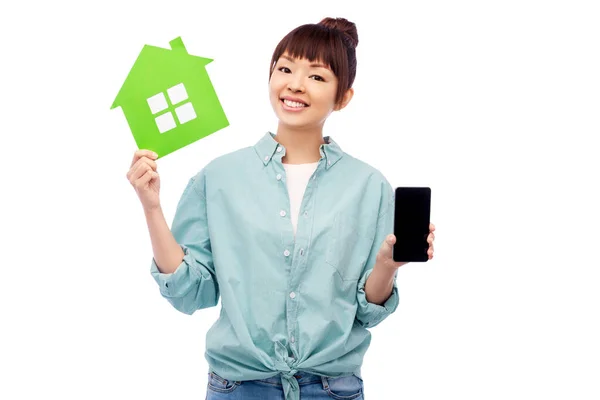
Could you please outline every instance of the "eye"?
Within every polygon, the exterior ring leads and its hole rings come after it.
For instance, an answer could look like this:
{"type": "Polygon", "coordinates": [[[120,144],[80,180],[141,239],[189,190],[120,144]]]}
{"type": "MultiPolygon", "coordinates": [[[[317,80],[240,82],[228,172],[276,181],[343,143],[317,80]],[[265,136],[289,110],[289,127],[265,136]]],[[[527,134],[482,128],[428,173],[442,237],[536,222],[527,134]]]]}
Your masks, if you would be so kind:
{"type": "Polygon", "coordinates": [[[324,81],[324,80],[321,76],[317,75],[312,75],[317,78],[318,78],[317,80],[325,82],[324,81]]]}
{"type": "Polygon", "coordinates": [[[285,67],[281,67],[277,69],[280,71],[284,72],[286,71],[281,71],[284,69],[291,72],[289,69],[290,68],[285,67]]]}

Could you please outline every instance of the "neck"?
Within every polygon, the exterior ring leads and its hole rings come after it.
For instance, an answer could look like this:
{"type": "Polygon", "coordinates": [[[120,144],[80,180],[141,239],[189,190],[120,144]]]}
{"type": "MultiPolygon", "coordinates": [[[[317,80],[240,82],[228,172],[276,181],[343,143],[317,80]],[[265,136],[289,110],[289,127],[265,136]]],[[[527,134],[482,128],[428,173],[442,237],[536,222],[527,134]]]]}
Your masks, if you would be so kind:
{"type": "Polygon", "coordinates": [[[322,127],[309,129],[296,129],[285,126],[280,123],[276,132],[275,140],[286,148],[286,155],[282,158],[282,162],[288,164],[301,164],[318,162],[321,157],[319,149],[321,144],[325,143],[322,134],[322,127]]]}

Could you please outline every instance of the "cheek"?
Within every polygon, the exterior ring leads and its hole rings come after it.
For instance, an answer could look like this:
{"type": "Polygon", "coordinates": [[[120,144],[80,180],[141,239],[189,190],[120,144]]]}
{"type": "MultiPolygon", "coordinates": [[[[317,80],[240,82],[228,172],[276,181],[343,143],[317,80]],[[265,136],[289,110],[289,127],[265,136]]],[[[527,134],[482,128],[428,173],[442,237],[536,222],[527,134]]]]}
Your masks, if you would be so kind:
{"type": "Polygon", "coordinates": [[[271,90],[280,90],[281,88],[285,83],[282,79],[279,74],[274,73],[271,77],[270,81],[269,82],[269,86],[271,90]]]}
{"type": "Polygon", "coordinates": [[[273,101],[279,99],[279,96],[282,91],[281,90],[280,86],[278,86],[276,82],[271,81],[269,84],[269,89],[268,87],[270,99],[273,101]]]}
{"type": "Polygon", "coordinates": [[[313,100],[313,104],[311,105],[315,106],[315,109],[318,109],[324,112],[334,107],[334,97],[332,96],[328,93],[322,93],[312,98],[314,99],[313,100]]]}
{"type": "Polygon", "coordinates": [[[274,89],[270,87],[269,90],[269,99],[270,103],[274,105],[278,101],[279,97],[277,93],[274,89]]]}
{"type": "Polygon", "coordinates": [[[313,99],[313,103],[318,103],[319,107],[327,107],[332,106],[335,100],[335,96],[336,94],[334,90],[330,87],[326,87],[323,85],[314,85],[310,88],[311,90],[311,98],[313,99]]]}

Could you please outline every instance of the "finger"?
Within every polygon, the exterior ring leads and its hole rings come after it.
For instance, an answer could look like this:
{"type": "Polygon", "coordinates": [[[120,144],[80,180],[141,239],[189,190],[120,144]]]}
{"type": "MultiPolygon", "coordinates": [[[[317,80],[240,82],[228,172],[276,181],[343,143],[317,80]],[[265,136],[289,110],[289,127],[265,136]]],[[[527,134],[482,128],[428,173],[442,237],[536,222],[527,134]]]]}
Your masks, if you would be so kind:
{"type": "Polygon", "coordinates": [[[158,155],[154,152],[150,150],[144,149],[140,149],[135,152],[133,157],[132,164],[132,165],[142,157],[147,157],[150,159],[157,159],[158,155]]]}
{"type": "Polygon", "coordinates": [[[138,163],[145,163],[149,165],[155,172],[157,169],[157,163],[151,159],[145,156],[142,156],[138,161],[138,163]]]}
{"type": "Polygon", "coordinates": [[[429,230],[430,228],[430,232],[436,231],[435,230],[435,225],[432,223],[430,223],[429,230]]]}
{"type": "Polygon", "coordinates": [[[146,186],[148,183],[152,178],[152,172],[150,169],[134,182],[134,187],[139,190],[146,186]]]}
{"type": "Polygon", "coordinates": [[[383,259],[387,260],[392,258],[393,254],[393,246],[396,240],[395,235],[391,234],[386,237],[380,248],[379,253],[382,258],[383,259]]]}
{"type": "Polygon", "coordinates": [[[135,181],[134,186],[139,189],[144,187],[147,185],[150,180],[154,178],[156,173],[150,169],[148,169],[140,178],[135,181]]]}
{"type": "Polygon", "coordinates": [[[141,162],[136,165],[130,176],[130,181],[133,183],[143,176],[146,172],[151,171],[153,171],[151,166],[147,163],[141,162]]]}
{"type": "Polygon", "coordinates": [[[156,153],[150,150],[142,149],[135,151],[130,167],[130,168],[143,156],[145,156],[151,159],[157,159],[158,157],[156,153]]]}
{"type": "Polygon", "coordinates": [[[141,169],[145,164],[139,162],[139,159],[130,169],[127,174],[128,179],[132,184],[138,179],[146,172],[149,167],[148,165],[147,168],[141,169]]]}
{"type": "Polygon", "coordinates": [[[131,181],[131,178],[136,179],[140,177],[148,169],[144,165],[148,165],[153,171],[157,171],[157,163],[144,156],[142,156],[130,170],[128,177],[131,181]]]}

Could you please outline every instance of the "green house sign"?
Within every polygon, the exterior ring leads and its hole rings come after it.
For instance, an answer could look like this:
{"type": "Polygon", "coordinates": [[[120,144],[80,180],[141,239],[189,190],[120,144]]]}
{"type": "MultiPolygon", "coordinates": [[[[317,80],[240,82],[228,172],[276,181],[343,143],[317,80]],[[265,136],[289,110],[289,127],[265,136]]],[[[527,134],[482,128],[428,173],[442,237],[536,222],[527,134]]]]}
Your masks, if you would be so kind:
{"type": "Polygon", "coordinates": [[[110,108],[121,107],[131,130],[138,148],[151,150],[157,153],[160,158],[228,126],[229,122],[223,110],[205,67],[212,59],[192,55],[187,52],[180,36],[169,43],[171,48],[167,49],[148,45],[144,46],[110,108]]]}

